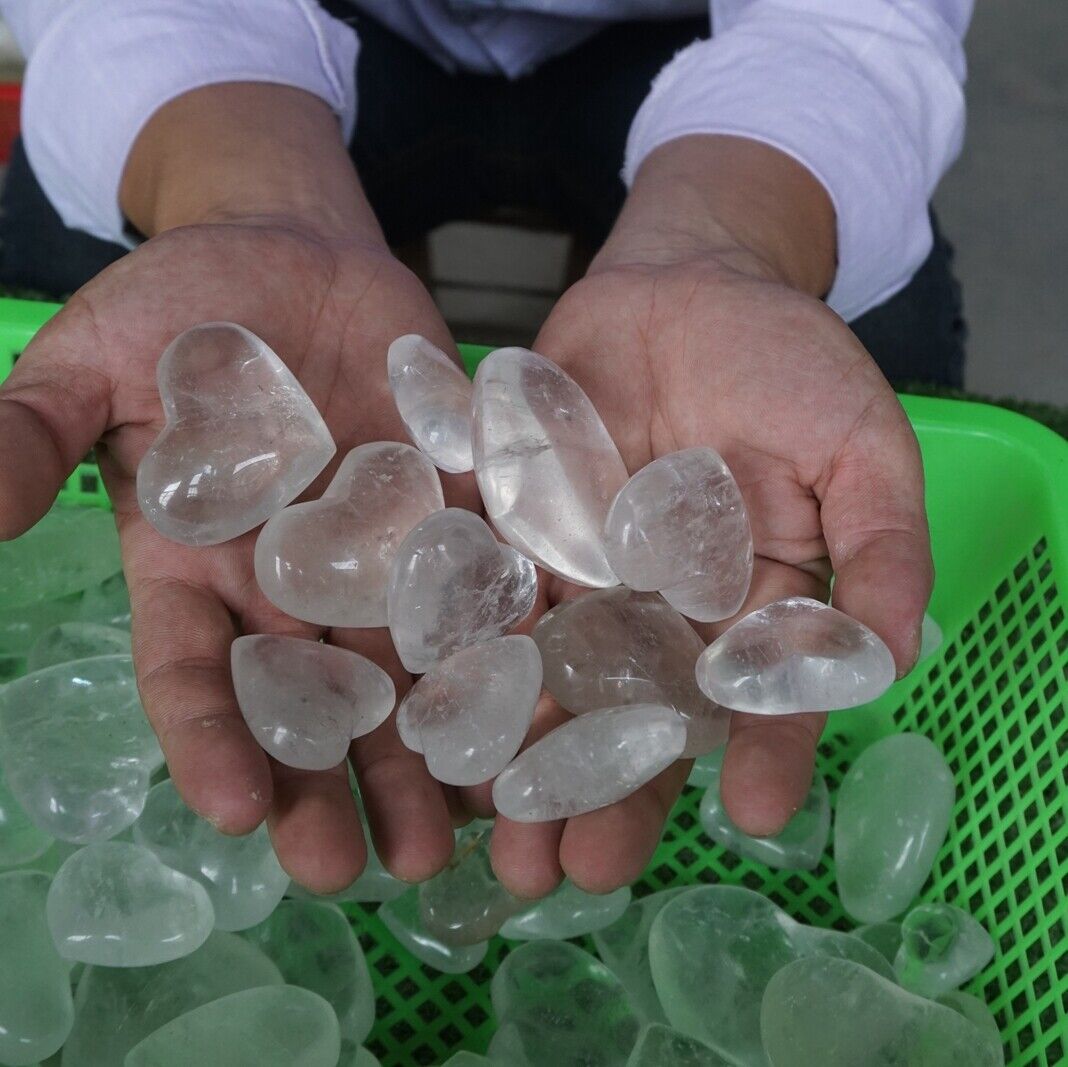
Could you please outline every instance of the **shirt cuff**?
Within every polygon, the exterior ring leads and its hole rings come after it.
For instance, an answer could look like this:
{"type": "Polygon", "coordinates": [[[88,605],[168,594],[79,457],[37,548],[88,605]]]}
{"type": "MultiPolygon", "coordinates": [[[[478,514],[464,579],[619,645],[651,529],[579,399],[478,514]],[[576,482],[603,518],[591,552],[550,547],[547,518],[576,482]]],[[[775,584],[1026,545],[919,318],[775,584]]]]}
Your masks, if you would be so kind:
{"type": "Polygon", "coordinates": [[[952,66],[913,25],[912,41],[896,26],[887,26],[885,34],[857,25],[827,27],[824,18],[791,16],[780,4],[763,13],[757,3],[749,14],[711,41],[700,41],[679,53],[658,76],[629,133],[623,178],[629,186],[644,157],[663,143],[690,134],[727,134],[758,140],[786,153],[806,167],[826,189],[836,210],[838,269],[827,303],[849,322],[906,286],[933,246],[927,205],[938,181],[960,150],[964,124],[963,93],[952,66]]]}
{"type": "Polygon", "coordinates": [[[356,121],[355,70],[358,42],[353,29],[327,15],[314,0],[259,0],[255,5],[228,0],[75,0],[49,27],[33,51],[24,81],[22,112],[23,135],[28,157],[39,181],[66,226],[131,247],[119,203],[119,188],[127,157],[140,130],[160,106],[192,89],[225,82],[265,82],[303,89],[326,101],[339,118],[342,136],[349,141],[356,121]]]}

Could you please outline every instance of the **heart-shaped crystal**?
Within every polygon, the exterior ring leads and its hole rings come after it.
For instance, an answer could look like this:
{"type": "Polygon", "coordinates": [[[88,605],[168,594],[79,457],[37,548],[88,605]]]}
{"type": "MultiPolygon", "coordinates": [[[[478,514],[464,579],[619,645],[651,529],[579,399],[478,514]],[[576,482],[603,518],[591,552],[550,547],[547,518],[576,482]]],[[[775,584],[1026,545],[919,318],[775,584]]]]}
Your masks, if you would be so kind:
{"type": "Polygon", "coordinates": [[[188,545],[209,545],[228,541],[260,525],[299,495],[325,467],[336,451],[329,431],[309,397],[280,358],[254,333],[232,322],[208,322],[190,328],[174,339],[161,356],[157,369],[157,382],[167,424],[140,461],[137,472],[138,501],[146,518],[164,537],[188,545]]]}
{"type": "Polygon", "coordinates": [[[631,901],[631,890],[626,886],[607,894],[591,894],[580,889],[569,880],[565,880],[553,893],[505,921],[500,932],[503,937],[519,940],[568,940],[605,928],[618,920],[631,901]]]}
{"type": "Polygon", "coordinates": [[[627,479],[627,471],[616,446],[585,392],[561,368],[538,354],[519,348],[497,349],[482,361],[476,374],[473,402],[473,450],[475,474],[489,518],[508,542],[551,572],[585,586],[604,587],[619,583],[608,564],[603,538],[604,524],[612,499],[627,479]]]}
{"type": "Polygon", "coordinates": [[[426,928],[422,920],[419,886],[413,886],[398,897],[382,905],[377,914],[385,926],[404,948],[423,963],[443,973],[458,974],[469,972],[481,963],[487,952],[487,942],[465,945],[452,945],[426,928]]]}
{"type": "Polygon", "coordinates": [[[348,650],[310,640],[272,635],[251,635],[236,639],[231,646],[232,673],[237,701],[248,726],[259,744],[280,762],[301,769],[322,770],[337,766],[345,757],[351,740],[373,730],[387,719],[395,703],[395,688],[388,674],[366,658],[348,650]]]}
{"type": "Polygon", "coordinates": [[[483,520],[465,509],[450,508],[433,513],[411,530],[398,550],[391,574],[388,602],[389,624],[396,650],[405,668],[414,673],[422,673],[457,650],[501,636],[529,614],[537,597],[537,575],[533,563],[510,546],[499,543],[483,520]]]}
{"type": "Polygon", "coordinates": [[[0,689],[0,758],[10,790],[34,824],[55,838],[82,843],[105,840],[131,825],[142,810],[153,772],[163,763],[162,753],[141,707],[130,655],[113,655],[60,664],[20,678],[0,689]]]}
{"type": "Polygon", "coordinates": [[[214,918],[211,901],[200,883],[167,867],[150,850],[128,842],[108,841],[88,846],[73,854],[59,869],[49,890],[47,904],[48,925],[58,952],[67,959],[113,967],[141,967],[164,963],[190,954],[203,944],[213,930],[214,918]]]}
{"type": "Polygon", "coordinates": [[[53,839],[33,824],[9,790],[0,770],[0,869],[23,865],[44,855],[51,846],[53,839]]]}
{"type": "Polygon", "coordinates": [[[404,335],[389,346],[387,361],[389,383],[400,415],[414,443],[443,471],[454,473],[470,471],[473,466],[471,442],[471,401],[473,386],[464,371],[443,352],[420,335],[404,335]]]}
{"type": "Polygon", "coordinates": [[[916,907],[906,915],[901,924],[902,941],[894,960],[895,972],[902,987],[918,995],[933,999],[963,984],[980,972],[991,960],[995,951],[995,944],[987,931],[971,916],[956,907],[943,903],[928,903],[916,907]]]}
{"type": "Polygon", "coordinates": [[[35,643],[27,658],[27,669],[32,672],[57,664],[100,656],[130,653],[131,639],[129,631],[110,626],[84,622],[66,622],[58,625],[44,632],[35,643]]]}
{"type": "Polygon", "coordinates": [[[272,603],[293,617],[326,626],[373,627],[388,625],[387,593],[390,571],[400,543],[417,523],[444,506],[440,480],[432,463],[413,446],[392,442],[374,442],[357,447],[348,453],[321,499],[288,507],[268,522],[258,538],[255,551],[255,572],[261,589],[272,603]]]}

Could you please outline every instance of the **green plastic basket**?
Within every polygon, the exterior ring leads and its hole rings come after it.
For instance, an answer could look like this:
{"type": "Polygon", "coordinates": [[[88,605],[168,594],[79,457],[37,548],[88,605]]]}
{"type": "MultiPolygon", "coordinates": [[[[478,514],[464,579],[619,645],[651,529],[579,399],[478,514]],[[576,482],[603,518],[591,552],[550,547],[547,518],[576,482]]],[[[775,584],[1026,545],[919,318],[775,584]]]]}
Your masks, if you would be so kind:
{"type": "MultiPolygon", "coordinates": [[[[854,758],[875,739],[903,729],[925,733],[942,749],[955,775],[958,799],[949,838],[919,899],[954,902],[990,929],[999,947],[994,961],[968,988],[989,1004],[999,1022],[1010,1067],[1046,1067],[1063,1062],[1068,1048],[1068,831],[1065,820],[1068,754],[1068,442],[1026,418],[990,406],[905,396],[904,404],[923,446],[932,537],[938,577],[930,611],[946,633],[943,647],[868,709],[832,715],[820,751],[821,768],[833,790],[854,758]]],[[[483,964],[468,976],[443,975],[419,963],[404,951],[376,918],[373,906],[349,907],[377,984],[379,1016],[369,1044],[387,1067],[440,1063],[460,1047],[483,1052],[493,1031],[488,979],[510,946],[496,937],[483,964]]],[[[849,929],[834,889],[834,865],[828,855],[814,872],[777,872],[729,854],[703,837],[697,817],[699,792],[688,788],[674,809],[660,846],[635,890],[638,895],[682,884],[713,882],[742,885],[764,893],[803,922],[849,929]]],[[[0,377],[6,375],[21,349],[56,309],[53,305],[0,300],[0,377]]],[[[94,465],[81,464],[60,495],[65,503],[108,506],[94,465]]],[[[463,352],[470,370],[487,350],[470,347],[463,352]]]]}

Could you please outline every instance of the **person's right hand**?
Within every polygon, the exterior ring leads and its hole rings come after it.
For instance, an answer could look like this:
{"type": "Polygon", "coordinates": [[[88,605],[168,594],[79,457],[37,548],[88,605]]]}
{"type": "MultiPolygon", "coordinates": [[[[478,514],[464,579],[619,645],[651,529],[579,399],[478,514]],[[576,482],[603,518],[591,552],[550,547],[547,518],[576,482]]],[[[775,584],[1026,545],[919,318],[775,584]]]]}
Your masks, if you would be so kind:
{"type": "MultiPolygon", "coordinates": [[[[188,804],[226,833],[246,833],[267,817],[279,859],[292,877],[317,892],[339,891],[356,877],[365,862],[365,846],[344,763],[332,772],[304,772],[277,764],[256,744],[235,703],[229,665],[230,643],[240,633],[279,633],[328,639],[368,655],[391,673],[401,697],[410,684],[385,630],[333,631],[297,622],[273,607],[259,591],[252,568],[256,530],[223,545],[195,549],[167,541],[146,522],[137,503],[134,474],[141,457],[164,424],[155,378],[157,359],[174,336],[199,322],[231,319],[262,337],[291,368],[327,422],[339,449],[334,462],[307,493],[316,497],[347,450],[365,441],[407,439],[388,390],[384,356],[391,340],[404,333],[422,333],[447,350],[455,351],[445,326],[420,282],[393,258],[375,229],[350,226],[342,214],[329,222],[266,209],[247,216],[215,209],[216,221],[165,230],[86,285],[28,346],[0,393],[0,537],[13,538],[33,524],[51,504],[64,479],[94,444],[116,517],[133,609],[133,653],[144,707],[162,745],[176,786],[188,804]]],[[[423,758],[401,745],[393,718],[353,745],[351,756],[380,857],[393,874],[419,881],[440,869],[452,853],[451,795],[428,774],[423,758]]],[[[474,505],[478,499],[471,479],[445,479],[450,504],[474,505]]],[[[256,87],[291,95],[297,106],[326,107],[294,90],[256,87]]],[[[338,140],[328,112],[326,130],[338,140]]]]}

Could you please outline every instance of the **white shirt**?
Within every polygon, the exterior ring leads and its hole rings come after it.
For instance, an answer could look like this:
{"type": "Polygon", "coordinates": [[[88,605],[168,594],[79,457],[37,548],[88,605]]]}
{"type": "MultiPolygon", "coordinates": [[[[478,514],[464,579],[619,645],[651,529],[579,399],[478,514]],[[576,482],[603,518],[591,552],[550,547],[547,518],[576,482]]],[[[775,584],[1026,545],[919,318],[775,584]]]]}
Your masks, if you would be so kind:
{"type": "MultiPolygon", "coordinates": [[[[722,133],[749,137],[780,149],[804,164],[825,186],[836,208],[839,264],[828,303],[848,321],[890,297],[906,284],[932,247],[927,204],[941,176],[959,153],[963,137],[965,64],[962,43],[975,0],[710,0],[714,35],[681,51],[660,73],[634,119],[621,165],[627,184],[652,149],[683,134],[722,133]]],[[[337,114],[346,141],[354,129],[357,103],[353,78],[359,43],[353,28],[329,16],[312,0],[0,0],[0,8],[28,58],[22,107],[26,149],[39,181],[67,225],[125,244],[118,193],[123,167],[137,133],[160,105],[195,87],[229,81],[261,81],[298,87],[322,97],[337,114]]],[[[621,17],[663,17],[697,11],[697,0],[351,0],[355,7],[377,17],[446,67],[519,76],[621,17]]]]}

